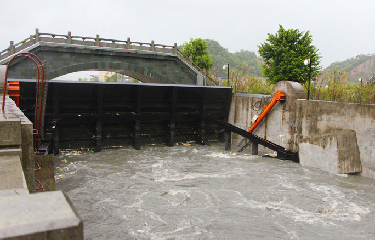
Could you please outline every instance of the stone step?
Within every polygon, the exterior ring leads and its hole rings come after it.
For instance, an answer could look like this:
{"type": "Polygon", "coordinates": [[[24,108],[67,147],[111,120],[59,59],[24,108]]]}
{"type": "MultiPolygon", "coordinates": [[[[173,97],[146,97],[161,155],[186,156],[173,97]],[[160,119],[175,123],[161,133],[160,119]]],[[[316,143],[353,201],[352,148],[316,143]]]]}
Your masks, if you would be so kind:
{"type": "Polygon", "coordinates": [[[3,148],[5,149],[0,148],[0,156],[20,156],[21,158],[22,153],[21,148],[3,148]]]}

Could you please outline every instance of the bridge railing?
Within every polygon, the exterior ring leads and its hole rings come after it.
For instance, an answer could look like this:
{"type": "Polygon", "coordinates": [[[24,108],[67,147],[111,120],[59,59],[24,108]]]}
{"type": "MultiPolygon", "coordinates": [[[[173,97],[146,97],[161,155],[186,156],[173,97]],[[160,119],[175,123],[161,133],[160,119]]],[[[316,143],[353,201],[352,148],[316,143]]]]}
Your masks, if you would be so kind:
{"type": "Polygon", "coordinates": [[[4,59],[22,50],[31,46],[36,43],[41,42],[47,42],[67,44],[83,45],[86,46],[101,47],[137,50],[147,51],[160,53],[173,54],[177,55],[180,59],[187,62],[191,66],[192,66],[206,77],[206,79],[216,85],[215,81],[207,76],[205,72],[190,59],[186,56],[180,51],[178,49],[177,42],[172,46],[169,45],[157,44],[152,40],[151,43],[133,42],[128,37],[126,41],[112,39],[100,38],[98,34],[96,37],[89,37],[75,36],[69,31],[67,35],[54,34],[50,33],[41,33],[37,28],[35,34],[36,35],[32,35],[24,40],[16,44],[12,41],[10,41],[10,46],[2,51],[0,53],[0,60],[4,59]]]}
{"type": "Polygon", "coordinates": [[[31,46],[38,42],[48,42],[57,43],[72,44],[88,46],[99,47],[117,48],[124,49],[129,49],[149,51],[156,52],[173,54],[177,54],[177,42],[172,46],[160,44],[156,44],[153,40],[151,43],[133,42],[129,38],[125,41],[112,39],[100,38],[98,34],[96,37],[91,37],[73,36],[69,31],[67,35],[54,34],[50,33],[43,33],[36,29],[36,33],[28,38],[16,44],[12,40],[9,47],[0,52],[0,60],[5,58],[21,50],[31,46]]]}

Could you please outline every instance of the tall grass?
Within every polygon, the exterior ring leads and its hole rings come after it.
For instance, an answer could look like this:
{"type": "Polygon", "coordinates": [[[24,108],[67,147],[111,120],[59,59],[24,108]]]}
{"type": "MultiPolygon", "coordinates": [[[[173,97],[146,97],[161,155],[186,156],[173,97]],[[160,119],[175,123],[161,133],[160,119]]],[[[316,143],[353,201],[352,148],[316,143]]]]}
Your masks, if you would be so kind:
{"type": "MultiPolygon", "coordinates": [[[[348,73],[347,73],[337,68],[330,72],[322,73],[324,74],[323,78],[325,83],[321,82],[317,84],[310,83],[310,99],[314,100],[335,101],[348,103],[375,104],[375,87],[372,83],[366,84],[364,80],[363,84],[348,82],[348,73]]],[[[260,94],[271,94],[274,85],[267,83],[263,78],[246,75],[246,68],[241,71],[232,70],[230,73],[230,81],[229,85],[233,88],[233,93],[260,94]]],[[[308,87],[308,83],[302,85],[305,90],[305,94],[307,99],[308,87]]],[[[225,80],[220,83],[221,86],[228,86],[228,81],[225,80]]]]}
{"type": "Polygon", "coordinates": [[[233,93],[257,94],[263,94],[270,95],[274,85],[272,84],[268,84],[263,78],[259,77],[255,77],[247,74],[247,68],[245,67],[243,68],[239,67],[240,70],[234,70],[230,71],[230,80],[229,85],[227,80],[220,82],[221,87],[222,86],[231,86],[233,89],[233,93]]]}
{"type": "MultiPolygon", "coordinates": [[[[363,85],[355,83],[343,82],[333,82],[335,81],[329,83],[329,85],[323,85],[325,86],[320,85],[314,86],[314,84],[310,84],[310,99],[315,100],[335,101],[349,103],[371,104],[375,104],[375,87],[371,84],[363,85]]],[[[307,88],[305,87],[306,96],[307,94],[307,88]]]]}

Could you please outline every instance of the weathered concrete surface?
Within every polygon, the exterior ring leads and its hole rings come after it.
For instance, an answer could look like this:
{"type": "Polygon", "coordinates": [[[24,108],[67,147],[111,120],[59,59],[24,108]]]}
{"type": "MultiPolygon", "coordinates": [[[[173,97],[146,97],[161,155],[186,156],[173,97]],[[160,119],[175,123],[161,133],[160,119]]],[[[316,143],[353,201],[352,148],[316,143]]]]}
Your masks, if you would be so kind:
{"type": "MultiPolygon", "coordinates": [[[[248,94],[233,94],[232,101],[229,115],[228,122],[244,130],[248,130],[251,126],[257,117],[263,112],[264,108],[270,101],[271,97],[270,95],[248,94]]],[[[254,131],[254,134],[264,138],[266,132],[265,130],[268,122],[264,120],[254,131]]],[[[237,146],[243,138],[239,135],[232,133],[232,146],[237,146]]],[[[252,149],[250,145],[245,151],[248,152],[252,149]]],[[[244,143],[240,146],[244,146],[245,142],[244,143]]],[[[262,149],[264,147],[258,146],[262,149]]]]}
{"type": "Polygon", "coordinates": [[[343,130],[339,131],[312,137],[308,137],[299,140],[299,157],[301,165],[318,168],[333,174],[340,174],[357,173],[362,171],[359,149],[355,131],[351,130],[343,130]]]}
{"type": "Polygon", "coordinates": [[[35,158],[35,163],[36,161],[39,165],[41,169],[35,172],[35,179],[36,179],[42,182],[44,188],[40,191],[54,191],[55,189],[55,180],[54,175],[55,171],[54,164],[54,156],[52,155],[36,155],[35,158]]]}
{"type": "Polygon", "coordinates": [[[14,196],[2,197],[0,200],[0,239],[44,239],[48,240],[59,239],[83,239],[83,223],[82,221],[74,210],[68,198],[60,191],[56,191],[37,194],[32,194],[25,196],[14,196]]]}
{"type": "Polygon", "coordinates": [[[1,121],[0,128],[1,135],[0,142],[0,146],[20,146],[22,141],[21,138],[21,123],[20,119],[14,118],[9,118],[11,119],[6,119],[0,120],[1,121]]]}
{"type": "Polygon", "coordinates": [[[23,189],[27,190],[27,186],[25,180],[22,167],[21,164],[20,157],[18,156],[0,156],[0,191],[2,190],[13,189],[23,189]]]}
{"type": "Polygon", "coordinates": [[[375,105],[349,104],[336,102],[320,101],[297,100],[297,114],[301,127],[297,130],[302,139],[308,136],[318,135],[325,133],[329,133],[338,129],[346,129],[355,131],[359,148],[362,167],[362,171],[361,175],[368,177],[374,177],[375,157],[375,105]]]}
{"type": "MultiPolygon", "coordinates": [[[[34,161],[33,138],[33,124],[27,119],[23,113],[15,104],[13,100],[6,96],[5,99],[5,105],[4,112],[0,111],[0,131],[1,135],[0,142],[0,156],[4,156],[19,155],[21,159],[21,164],[24,172],[27,185],[30,191],[35,191],[35,165],[34,161]]],[[[0,93],[1,105],[3,95],[0,93]]]]}
{"type": "Polygon", "coordinates": [[[272,94],[279,90],[286,94],[286,101],[279,101],[271,111],[268,115],[267,122],[267,139],[275,143],[284,147],[289,150],[296,152],[298,151],[298,142],[299,134],[298,130],[301,126],[299,122],[300,120],[297,116],[297,99],[306,99],[305,93],[303,87],[299,83],[288,81],[284,81],[282,82],[278,82],[273,89],[272,94]]]}

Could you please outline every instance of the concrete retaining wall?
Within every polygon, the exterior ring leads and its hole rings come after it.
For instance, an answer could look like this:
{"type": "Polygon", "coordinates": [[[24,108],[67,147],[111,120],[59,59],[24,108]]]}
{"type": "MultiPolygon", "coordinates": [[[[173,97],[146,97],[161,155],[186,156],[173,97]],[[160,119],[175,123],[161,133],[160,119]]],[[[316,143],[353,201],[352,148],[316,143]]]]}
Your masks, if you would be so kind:
{"type": "MultiPolygon", "coordinates": [[[[233,94],[232,101],[228,121],[229,123],[244,130],[248,130],[256,118],[263,112],[264,108],[270,101],[271,97],[270,95],[250,94],[233,94]]],[[[263,121],[255,130],[253,133],[263,138],[266,138],[267,121],[263,121]]],[[[236,147],[243,139],[240,135],[232,134],[232,147],[236,147]]],[[[248,152],[252,149],[249,147],[244,151],[248,152]]],[[[241,146],[244,146],[245,142],[243,142],[241,146]]],[[[260,149],[264,149],[264,148],[260,146],[260,149]]]]}
{"type": "Polygon", "coordinates": [[[328,133],[300,139],[298,144],[299,148],[300,164],[306,166],[319,168],[328,172],[336,174],[344,174],[361,172],[362,168],[360,159],[360,155],[355,131],[351,130],[340,130],[330,133],[328,133]]]}
{"type": "MultiPolygon", "coordinates": [[[[279,82],[275,87],[273,91],[282,90],[286,95],[286,102],[278,102],[254,133],[286,148],[293,151],[299,151],[299,139],[335,132],[339,130],[351,130],[355,131],[360,154],[360,158],[362,166],[362,176],[375,178],[375,105],[349,104],[334,102],[305,100],[305,94],[301,85],[293,82],[279,82]]],[[[258,95],[256,98],[252,95],[234,95],[232,101],[231,112],[229,120],[233,125],[250,127],[252,117],[260,111],[253,111],[252,107],[253,101],[258,101],[262,98],[258,95]]],[[[241,137],[233,135],[232,140],[234,146],[241,137]]]]}
{"type": "MultiPolygon", "coordinates": [[[[347,104],[337,102],[317,101],[298,100],[297,104],[299,124],[302,126],[297,129],[299,134],[302,138],[306,136],[317,135],[324,133],[329,133],[338,129],[354,130],[356,132],[357,142],[359,147],[361,163],[362,163],[362,175],[368,177],[374,178],[375,164],[375,105],[347,104]]],[[[299,146],[293,146],[296,148],[299,146]]]]}

